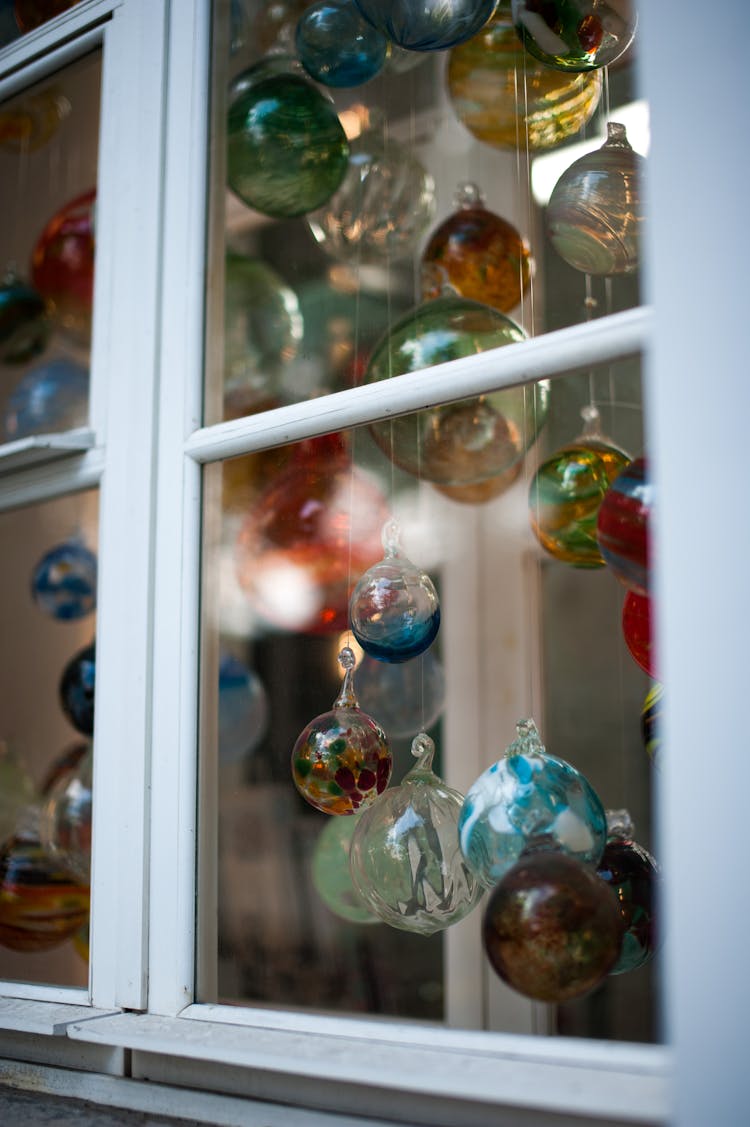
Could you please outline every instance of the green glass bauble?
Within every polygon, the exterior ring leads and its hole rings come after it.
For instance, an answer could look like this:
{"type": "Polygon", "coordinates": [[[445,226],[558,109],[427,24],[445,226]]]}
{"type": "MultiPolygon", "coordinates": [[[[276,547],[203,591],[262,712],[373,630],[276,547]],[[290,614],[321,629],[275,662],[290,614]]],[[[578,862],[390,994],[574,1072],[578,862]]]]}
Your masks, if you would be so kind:
{"type": "Polygon", "coordinates": [[[637,15],[630,0],[512,0],[512,16],[516,30],[526,50],[547,66],[565,71],[582,72],[606,66],[622,56],[634,38],[637,24],[637,15]]]}
{"type": "Polygon", "coordinates": [[[312,858],[312,876],[314,887],[323,901],[334,914],[347,922],[363,924],[379,923],[378,917],[372,913],[354,886],[350,870],[350,851],[352,838],[362,814],[360,812],[349,817],[329,819],[317,839],[312,858]]]}
{"type": "Polygon", "coordinates": [[[348,168],[349,145],[332,102],[290,64],[283,68],[276,59],[273,68],[262,62],[242,75],[234,82],[228,115],[227,169],[229,185],[244,202],[254,209],[272,217],[285,218],[302,215],[323,205],[338,188],[348,168]]]}

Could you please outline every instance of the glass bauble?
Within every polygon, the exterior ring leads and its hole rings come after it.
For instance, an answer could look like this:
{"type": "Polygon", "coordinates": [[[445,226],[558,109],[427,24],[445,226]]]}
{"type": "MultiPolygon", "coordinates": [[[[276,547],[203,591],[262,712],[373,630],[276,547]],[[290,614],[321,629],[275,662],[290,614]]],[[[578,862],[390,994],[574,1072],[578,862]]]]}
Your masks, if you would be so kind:
{"type": "Polygon", "coordinates": [[[637,19],[631,0],[512,0],[512,16],[518,36],[528,52],[546,65],[565,71],[585,71],[606,66],[620,58],[630,45],[635,35],[637,19]]]}
{"type": "Polygon", "coordinates": [[[388,790],[381,800],[362,815],[352,839],[350,861],[354,885],[362,897],[379,918],[393,927],[425,935],[444,929],[467,916],[480,899],[483,889],[463,859],[459,846],[457,824],[464,800],[462,795],[433,772],[434,743],[424,732],[413,740],[412,753],[418,761],[399,786],[388,790]]]}
{"type": "Polygon", "coordinates": [[[483,504],[492,500],[508,490],[520,477],[523,467],[523,462],[519,461],[501,474],[486,479],[482,481],[466,485],[448,485],[433,483],[433,489],[452,500],[464,504],[483,504]]]}
{"type": "Polygon", "coordinates": [[[633,826],[628,811],[607,811],[609,831],[607,843],[597,869],[598,874],[614,893],[623,924],[624,932],[620,957],[610,973],[618,974],[639,968],[649,962],[657,949],[656,916],[658,910],[657,897],[660,875],[657,863],[648,851],[633,840],[633,826]]]}
{"type": "Polygon", "coordinates": [[[602,74],[597,71],[586,74],[563,74],[534,61],[524,50],[517,37],[508,12],[501,7],[476,36],[450,52],[447,75],[448,91],[454,111],[461,122],[476,139],[498,148],[537,151],[549,149],[575,136],[592,117],[600,101],[602,89],[602,74]]]}
{"type": "Polygon", "coordinates": [[[97,560],[95,554],[77,540],[71,540],[57,545],[44,554],[34,569],[31,579],[31,594],[38,607],[57,620],[71,620],[80,618],[92,612],[96,605],[97,560]]]}
{"type": "Polygon", "coordinates": [[[225,764],[237,762],[256,748],[267,733],[269,718],[269,707],[267,693],[259,677],[233,654],[225,653],[220,656],[219,671],[218,721],[219,727],[218,745],[220,761],[225,764]]]}
{"type": "Polygon", "coordinates": [[[312,858],[312,880],[316,891],[328,908],[338,917],[351,923],[370,924],[381,922],[369,908],[355,887],[352,878],[350,868],[350,853],[352,838],[363,812],[359,812],[349,817],[329,819],[325,824],[316,842],[312,858]]]}
{"type": "MultiPolygon", "coordinates": [[[[519,463],[527,449],[532,445],[547,415],[548,384],[543,380],[532,388],[510,389],[372,424],[369,429],[378,446],[397,466],[421,478],[445,486],[467,486],[503,474],[519,463]]],[[[505,315],[487,306],[458,296],[446,296],[424,303],[398,321],[373,350],[364,379],[370,383],[525,340],[525,332],[505,315]]]]}
{"type": "Polygon", "coordinates": [[[34,800],[36,795],[35,787],[30,775],[22,764],[3,742],[0,742],[0,844],[13,835],[20,815],[34,800]]]}
{"type": "Polygon", "coordinates": [[[84,735],[92,736],[94,728],[94,705],[96,668],[95,645],[91,644],[80,651],[69,661],[63,672],[59,686],[60,703],[64,713],[77,731],[84,735]]]}
{"type": "Polygon", "coordinates": [[[80,0],[15,0],[14,7],[16,20],[21,31],[25,33],[36,28],[77,4],[80,0]]]}
{"type": "Polygon", "coordinates": [[[421,266],[422,296],[424,300],[439,297],[448,284],[461,296],[489,305],[503,312],[509,312],[518,305],[530,282],[533,266],[529,248],[513,225],[487,209],[483,195],[477,186],[468,182],[460,185],[454,200],[456,211],[433,232],[423,252],[421,266]]]}
{"type": "Polygon", "coordinates": [[[96,191],[92,190],[67,203],[47,224],[37,242],[32,255],[32,283],[48,303],[51,315],[59,327],[78,340],[87,343],[90,337],[94,279],[94,263],[95,249],[94,234],[96,191]]]}
{"type": "Polygon", "coordinates": [[[93,750],[90,745],[76,764],[63,771],[47,792],[39,823],[40,839],[43,848],[80,882],[85,885],[89,884],[91,860],[93,750]]]}
{"type": "Polygon", "coordinates": [[[646,161],[632,149],[627,139],[625,126],[609,121],[607,140],[601,148],[578,159],[562,175],[553,189],[546,212],[547,232],[554,248],[569,265],[588,274],[608,276],[631,273],[638,268],[640,253],[640,241],[645,215],[641,190],[646,161]]]}
{"type": "Polygon", "coordinates": [[[297,24],[295,38],[297,54],[306,71],[317,81],[327,86],[346,88],[355,87],[367,82],[383,68],[387,51],[387,41],[384,35],[366,21],[351,0],[321,0],[305,10],[297,24]]]}
{"type": "Polygon", "coordinates": [[[21,280],[16,274],[13,268],[9,267],[0,286],[0,362],[7,364],[17,364],[24,363],[41,352],[47,344],[50,328],[45,301],[38,292],[21,280]]]}
{"type": "Polygon", "coordinates": [[[649,571],[649,523],[654,494],[653,487],[648,479],[646,460],[642,457],[636,459],[614,479],[601,504],[597,519],[597,537],[601,553],[610,569],[625,586],[643,595],[648,594],[649,571]]]}
{"type": "Polygon", "coordinates": [[[421,729],[428,729],[437,721],[443,711],[445,703],[445,677],[442,664],[431,649],[414,660],[395,664],[380,661],[364,655],[357,669],[357,682],[359,699],[363,710],[376,717],[390,738],[412,737],[421,729]]]}
{"type": "Polygon", "coordinates": [[[484,772],[469,789],[459,823],[460,845],[466,860],[485,886],[489,888],[498,881],[519,858],[533,838],[546,834],[557,848],[585,862],[596,864],[600,858],[606,841],[606,816],[598,796],[585,777],[570,764],[546,753],[532,719],[517,724],[518,737],[507,749],[504,756],[484,772]]]}
{"type": "Polygon", "coordinates": [[[310,5],[311,0],[271,0],[273,2],[256,5],[257,10],[252,25],[253,41],[261,55],[271,55],[283,53],[287,56],[293,53],[296,27],[299,20],[310,5]]]}
{"type": "Polygon", "coordinates": [[[661,734],[660,729],[664,690],[662,684],[654,683],[647,694],[641,712],[641,732],[645,748],[655,767],[659,768],[661,757],[661,734]]]}
{"type": "Polygon", "coordinates": [[[39,364],[27,371],[7,398],[4,418],[5,438],[10,441],[45,433],[54,433],[86,426],[89,415],[89,371],[63,356],[39,364]]]}
{"type": "Polygon", "coordinates": [[[30,808],[25,815],[25,823],[0,849],[0,945],[22,952],[46,951],[70,939],[86,921],[89,913],[89,888],[74,882],[70,873],[41,846],[38,831],[38,812],[30,808]]]}
{"type": "Polygon", "coordinates": [[[623,604],[622,617],[622,633],[630,654],[643,671],[653,678],[657,676],[652,634],[651,615],[651,601],[649,596],[640,594],[634,591],[628,591],[623,604]]]}
{"type": "Polygon", "coordinates": [[[469,39],[478,32],[491,16],[499,0],[443,0],[439,3],[426,3],[422,0],[354,0],[368,22],[378,29],[392,42],[404,49],[415,51],[443,50],[469,39]]]}
{"type": "Polygon", "coordinates": [[[433,178],[409,150],[392,139],[384,140],[381,130],[369,129],[351,142],[348,169],[340,186],[322,210],[308,218],[315,239],[333,256],[356,265],[376,265],[398,260],[412,254],[433,218],[435,207],[435,186],[433,178]]]}
{"type": "Polygon", "coordinates": [[[308,724],[297,739],[292,752],[292,778],[302,797],[318,810],[331,815],[350,815],[371,805],[388,785],[393,764],[386,735],[376,720],[360,710],[354,687],[353,674],[355,658],[350,648],[344,647],[339,659],[345,671],[344,682],[331,711],[321,714],[308,724]]]}
{"type": "Polygon", "coordinates": [[[358,581],[352,594],[349,610],[351,628],[355,638],[365,652],[380,661],[395,663],[407,661],[419,655],[431,645],[438,633],[440,622],[439,600],[434,585],[428,575],[404,556],[400,548],[398,527],[395,521],[388,521],[383,532],[384,559],[369,569],[358,581]]]}
{"type": "Polygon", "coordinates": [[[56,89],[48,89],[41,92],[27,95],[22,100],[0,110],[0,148],[17,153],[36,151],[54,136],[62,122],[71,113],[71,102],[56,89]]]}
{"type": "Polygon", "coordinates": [[[225,408],[231,415],[248,414],[277,404],[279,380],[284,369],[295,357],[303,335],[303,322],[296,294],[273,269],[260,260],[229,252],[225,260],[224,327],[224,386],[225,408]]]}
{"type": "Polygon", "coordinates": [[[335,434],[298,444],[289,463],[260,495],[242,524],[236,546],[237,577],[261,619],[282,629],[316,633],[339,632],[347,628],[349,598],[357,576],[381,557],[380,532],[388,514],[385,496],[374,478],[353,465],[342,436],[335,434]]]}
{"type": "Polygon", "coordinates": [[[291,63],[285,71],[277,61],[278,70],[261,63],[241,76],[245,85],[229,106],[228,119],[227,165],[229,186],[250,207],[272,217],[285,218],[302,215],[323,205],[338,188],[347,171],[349,150],[347,139],[332,102],[302,73],[297,73],[291,63]]]}
{"type": "Polygon", "coordinates": [[[49,767],[38,792],[45,799],[63,776],[69,776],[71,771],[76,770],[83,757],[89,753],[91,743],[87,740],[74,744],[56,758],[49,767]]]}
{"type": "Polygon", "coordinates": [[[494,970],[513,989],[537,1002],[559,1003],[583,995],[601,983],[617,962],[621,950],[622,924],[615,899],[594,871],[574,858],[554,849],[532,849],[521,857],[500,882],[488,901],[483,922],[483,937],[486,954],[494,970]]]}
{"type": "Polygon", "coordinates": [[[90,924],[88,920],[72,937],[72,942],[77,954],[81,957],[84,962],[88,963],[90,955],[90,924]]]}

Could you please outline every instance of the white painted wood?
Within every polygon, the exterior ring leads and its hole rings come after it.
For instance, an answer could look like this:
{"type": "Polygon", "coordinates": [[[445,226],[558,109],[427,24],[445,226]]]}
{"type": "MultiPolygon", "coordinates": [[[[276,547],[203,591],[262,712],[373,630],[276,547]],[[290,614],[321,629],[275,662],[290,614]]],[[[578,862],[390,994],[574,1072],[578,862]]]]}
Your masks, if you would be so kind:
{"type": "Polygon", "coordinates": [[[0,997],[0,1029],[53,1036],[63,1034],[68,1024],[75,1022],[79,1023],[94,1018],[105,1016],[114,1012],[94,1009],[88,1005],[85,991],[79,991],[85,1004],[58,1004],[45,1001],[33,1001],[0,997]]]}
{"type": "Polygon", "coordinates": [[[84,452],[92,448],[96,442],[94,432],[87,428],[78,428],[74,430],[55,434],[36,435],[0,445],[0,476],[41,463],[49,463],[65,457],[84,452]]]}
{"type": "Polygon", "coordinates": [[[45,463],[0,476],[0,511],[5,511],[98,486],[104,467],[104,452],[98,447],[84,454],[71,453],[69,457],[51,464],[45,463]]]}
{"type": "Polygon", "coordinates": [[[7,1062],[23,1062],[25,1066],[36,1064],[79,1070],[83,1072],[123,1076],[125,1072],[126,1050],[120,1047],[103,1044],[89,1044],[73,1041],[63,1035],[59,1036],[41,1035],[17,1030],[5,1032],[0,1029],[0,1066],[4,1065],[12,1073],[16,1066],[7,1062]]]}
{"type": "MultiPolygon", "coordinates": [[[[101,45],[104,30],[102,25],[80,33],[73,38],[61,40],[60,27],[53,27],[51,21],[33,32],[27,33],[0,52],[0,101],[21,92],[29,86],[48,77],[101,45]]],[[[82,19],[80,11],[76,9],[76,26],[82,27],[107,17],[113,3],[97,3],[98,16],[87,19],[82,19]]],[[[74,16],[72,11],[66,15],[74,16]]]]}

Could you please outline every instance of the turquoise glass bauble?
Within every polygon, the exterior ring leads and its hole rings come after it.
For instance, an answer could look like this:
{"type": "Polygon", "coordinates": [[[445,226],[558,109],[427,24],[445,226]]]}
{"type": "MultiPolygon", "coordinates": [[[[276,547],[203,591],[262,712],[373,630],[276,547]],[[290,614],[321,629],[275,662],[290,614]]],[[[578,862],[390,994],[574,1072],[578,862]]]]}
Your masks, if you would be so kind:
{"type": "Polygon", "coordinates": [[[400,48],[415,51],[442,50],[463,42],[477,33],[491,16],[497,4],[497,0],[442,0],[438,3],[426,3],[422,0],[355,0],[364,18],[400,48]]]}
{"type": "Polygon", "coordinates": [[[349,150],[348,143],[334,106],[313,83],[289,65],[285,70],[276,59],[273,68],[262,62],[242,76],[243,81],[228,110],[227,172],[229,185],[244,202],[254,209],[272,217],[285,218],[302,215],[323,205],[338,188],[347,170],[349,150]]]}
{"type": "Polygon", "coordinates": [[[458,826],[462,853],[486,888],[496,883],[520,857],[532,839],[546,836],[553,846],[585,862],[597,865],[606,842],[607,826],[602,802],[584,776],[568,763],[547,754],[532,720],[524,720],[517,725],[518,737],[507,749],[505,755],[481,775],[468,791],[458,826]]]}
{"type": "Polygon", "coordinates": [[[41,352],[48,341],[50,330],[45,301],[37,291],[25,283],[9,268],[0,286],[0,362],[7,364],[19,364],[27,361],[41,352]]]}
{"type": "Polygon", "coordinates": [[[557,69],[581,72],[605,66],[617,60],[627,49],[635,36],[637,17],[631,0],[512,0],[512,16],[517,33],[528,52],[546,65],[557,69]]]}
{"type": "Polygon", "coordinates": [[[85,368],[66,358],[60,357],[37,365],[27,372],[12,391],[6,403],[4,422],[6,440],[11,441],[42,433],[57,432],[85,426],[88,420],[89,373],[85,368]]]}
{"type": "Polygon", "coordinates": [[[350,868],[350,853],[352,838],[363,813],[359,812],[349,817],[329,819],[324,826],[315,845],[312,858],[312,879],[315,890],[326,905],[336,916],[350,923],[371,924],[380,922],[378,917],[371,911],[355,887],[352,878],[350,868]]]}
{"type": "Polygon", "coordinates": [[[219,669],[219,688],[218,711],[219,734],[218,743],[220,761],[225,764],[236,762],[252,752],[260,743],[268,730],[269,708],[267,693],[258,675],[232,654],[225,653],[220,656],[219,669]]]}
{"type": "Polygon", "coordinates": [[[93,750],[90,745],[77,763],[61,773],[46,795],[40,819],[40,838],[43,848],[83,885],[88,884],[90,878],[92,827],[92,786],[93,750]]]}
{"type": "Polygon", "coordinates": [[[95,554],[76,539],[55,546],[44,555],[33,570],[31,581],[32,596],[37,605],[52,617],[64,621],[80,618],[92,612],[96,604],[97,561],[95,554]]]}
{"type": "Polygon", "coordinates": [[[388,45],[385,36],[366,21],[351,0],[322,0],[307,9],[298,21],[295,37],[297,54],[306,71],[317,81],[327,86],[347,88],[361,85],[376,75],[384,65],[388,45]]]}

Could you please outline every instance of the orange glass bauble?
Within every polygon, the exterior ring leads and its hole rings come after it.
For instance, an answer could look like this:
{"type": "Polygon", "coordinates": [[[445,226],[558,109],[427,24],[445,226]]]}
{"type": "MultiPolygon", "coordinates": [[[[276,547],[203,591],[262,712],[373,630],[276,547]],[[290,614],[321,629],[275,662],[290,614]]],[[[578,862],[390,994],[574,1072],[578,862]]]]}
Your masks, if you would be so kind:
{"type": "Polygon", "coordinates": [[[49,303],[51,314],[59,326],[73,336],[86,342],[90,334],[94,278],[94,216],[96,193],[94,189],[67,203],[47,224],[37,242],[32,256],[32,281],[37,290],[49,303]]]}

